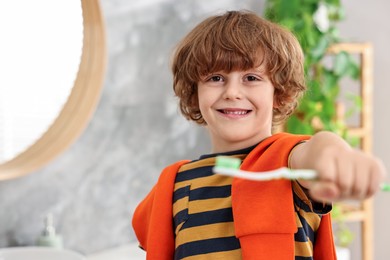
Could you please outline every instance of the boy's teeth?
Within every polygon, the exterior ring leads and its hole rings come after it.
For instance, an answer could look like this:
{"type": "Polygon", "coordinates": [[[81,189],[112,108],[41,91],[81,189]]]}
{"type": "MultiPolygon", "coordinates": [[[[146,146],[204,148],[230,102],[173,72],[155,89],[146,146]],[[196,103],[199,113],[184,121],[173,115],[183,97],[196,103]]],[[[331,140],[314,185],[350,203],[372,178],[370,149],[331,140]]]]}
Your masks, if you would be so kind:
{"type": "Polygon", "coordinates": [[[228,110],[224,110],[222,111],[226,114],[241,115],[247,114],[247,111],[241,110],[243,111],[234,111],[228,110]]]}

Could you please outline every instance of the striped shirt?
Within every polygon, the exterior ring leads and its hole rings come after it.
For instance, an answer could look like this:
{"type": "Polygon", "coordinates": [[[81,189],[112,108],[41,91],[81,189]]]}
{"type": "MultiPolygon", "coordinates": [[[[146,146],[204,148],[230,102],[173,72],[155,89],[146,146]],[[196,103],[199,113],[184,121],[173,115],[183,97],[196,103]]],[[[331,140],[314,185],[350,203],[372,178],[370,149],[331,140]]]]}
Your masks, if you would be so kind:
{"type": "MultiPolygon", "coordinates": [[[[228,153],[204,155],[199,159],[186,164],[181,167],[176,177],[173,198],[173,213],[175,240],[175,259],[195,260],[214,259],[222,259],[227,260],[242,259],[239,239],[235,235],[232,210],[231,193],[232,177],[213,174],[212,169],[217,155],[223,155],[237,157],[243,160],[254,147],[245,149],[228,153]]],[[[298,231],[295,235],[295,260],[308,260],[313,259],[313,246],[315,242],[315,236],[321,220],[321,215],[330,212],[331,206],[312,202],[307,197],[298,183],[293,181],[292,186],[298,231]]]]}

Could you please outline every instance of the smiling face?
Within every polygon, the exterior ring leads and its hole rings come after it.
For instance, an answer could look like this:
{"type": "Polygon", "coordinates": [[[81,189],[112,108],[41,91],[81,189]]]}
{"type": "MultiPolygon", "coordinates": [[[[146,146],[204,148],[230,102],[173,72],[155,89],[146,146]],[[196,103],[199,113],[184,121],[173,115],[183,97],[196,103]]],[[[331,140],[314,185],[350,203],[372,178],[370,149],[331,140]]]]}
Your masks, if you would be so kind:
{"type": "Polygon", "coordinates": [[[292,33],[276,24],[270,22],[253,13],[245,11],[229,11],[222,15],[212,16],[200,23],[184,37],[175,50],[172,62],[173,88],[179,100],[180,111],[187,119],[208,127],[212,138],[215,151],[225,151],[252,145],[270,135],[271,127],[283,123],[294,111],[300,98],[306,89],[305,82],[303,60],[303,53],[298,41],[292,33]],[[272,112],[272,103],[276,104],[272,112]],[[271,124],[269,116],[273,116],[271,124]]]}
{"type": "Polygon", "coordinates": [[[274,87],[264,72],[261,68],[262,67],[245,71],[219,72],[204,76],[198,83],[198,103],[201,114],[204,119],[212,141],[213,152],[225,152],[245,148],[254,145],[267,137],[271,136],[272,116],[274,104],[274,87]]]}

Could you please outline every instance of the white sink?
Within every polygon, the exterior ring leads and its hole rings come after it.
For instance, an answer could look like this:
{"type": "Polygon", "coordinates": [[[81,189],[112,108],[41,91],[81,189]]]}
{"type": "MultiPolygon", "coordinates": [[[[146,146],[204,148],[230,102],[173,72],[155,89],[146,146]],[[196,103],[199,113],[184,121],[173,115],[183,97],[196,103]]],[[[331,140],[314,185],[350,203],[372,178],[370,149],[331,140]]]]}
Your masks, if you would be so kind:
{"type": "Polygon", "coordinates": [[[138,243],[131,243],[129,244],[128,244],[104,250],[87,256],[87,260],[145,260],[146,258],[146,252],[141,249],[138,247],[138,243]]]}
{"type": "Polygon", "coordinates": [[[48,247],[12,247],[8,248],[0,248],[0,260],[85,260],[86,258],[82,255],[78,253],[69,250],[52,248],[48,247]]]}

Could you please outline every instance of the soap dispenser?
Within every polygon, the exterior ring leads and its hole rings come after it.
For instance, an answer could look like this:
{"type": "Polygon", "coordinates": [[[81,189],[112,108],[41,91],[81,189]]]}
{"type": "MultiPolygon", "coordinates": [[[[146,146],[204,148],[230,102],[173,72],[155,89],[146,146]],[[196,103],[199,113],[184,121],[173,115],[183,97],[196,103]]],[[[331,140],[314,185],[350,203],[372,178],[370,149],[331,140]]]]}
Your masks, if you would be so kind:
{"type": "Polygon", "coordinates": [[[44,220],[44,229],[41,235],[38,239],[37,244],[38,246],[42,246],[58,248],[63,248],[63,243],[62,238],[60,235],[56,234],[55,228],[53,224],[53,216],[51,213],[47,214],[44,220]]]}

